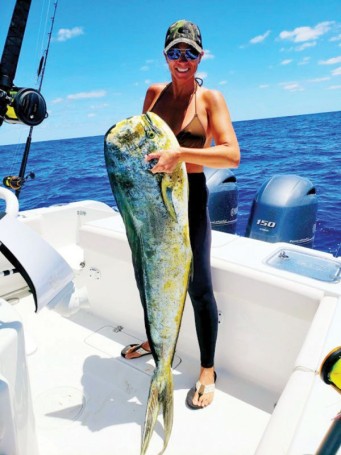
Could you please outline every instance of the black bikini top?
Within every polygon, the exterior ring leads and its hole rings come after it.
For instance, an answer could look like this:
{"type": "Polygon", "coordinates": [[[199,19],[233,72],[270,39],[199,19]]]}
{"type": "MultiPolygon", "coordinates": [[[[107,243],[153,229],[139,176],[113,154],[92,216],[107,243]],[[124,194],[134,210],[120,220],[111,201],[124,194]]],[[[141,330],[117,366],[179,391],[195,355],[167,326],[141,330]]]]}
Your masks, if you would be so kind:
{"type": "MultiPolygon", "coordinates": [[[[206,141],[206,133],[197,113],[196,92],[196,88],[194,92],[195,102],[195,113],[192,119],[176,136],[179,143],[181,147],[196,148],[202,148],[206,141]]],[[[170,82],[162,91],[159,96],[150,110],[152,112],[164,93],[168,88],[171,84],[170,82]]]]}

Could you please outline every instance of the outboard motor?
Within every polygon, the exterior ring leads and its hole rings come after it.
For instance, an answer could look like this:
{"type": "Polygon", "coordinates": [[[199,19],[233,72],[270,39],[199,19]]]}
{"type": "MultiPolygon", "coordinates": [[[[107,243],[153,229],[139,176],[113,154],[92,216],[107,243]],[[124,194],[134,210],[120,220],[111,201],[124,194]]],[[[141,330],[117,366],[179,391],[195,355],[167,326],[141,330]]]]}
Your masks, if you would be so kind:
{"type": "Polygon", "coordinates": [[[238,192],[236,178],[232,171],[229,169],[206,169],[205,172],[207,180],[207,186],[209,190],[209,196],[208,205],[212,229],[223,232],[235,234],[236,230],[238,207],[238,192]]]}
{"type": "Polygon", "coordinates": [[[278,242],[286,242],[300,245],[312,248],[316,228],[317,198],[315,188],[309,179],[294,175],[276,175],[263,184],[257,194],[253,202],[245,236],[273,243],[278,242]]]}

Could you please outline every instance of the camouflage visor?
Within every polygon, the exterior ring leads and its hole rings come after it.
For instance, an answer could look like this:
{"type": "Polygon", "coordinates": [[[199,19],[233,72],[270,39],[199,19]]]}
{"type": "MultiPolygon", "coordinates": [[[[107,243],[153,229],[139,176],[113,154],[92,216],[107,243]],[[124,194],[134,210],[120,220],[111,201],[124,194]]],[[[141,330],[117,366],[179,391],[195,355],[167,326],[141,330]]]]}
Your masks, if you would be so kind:
{"type": "Polygon", "coordinates": [[[170,48],[179,43],[187,43],[195,49],[200,53],[203,51],[201,34],[198,26],[193,23],[186,20],[179,20],[170,26],[166,34],[165,45],[164,52],[167,52],[170,48]]]}

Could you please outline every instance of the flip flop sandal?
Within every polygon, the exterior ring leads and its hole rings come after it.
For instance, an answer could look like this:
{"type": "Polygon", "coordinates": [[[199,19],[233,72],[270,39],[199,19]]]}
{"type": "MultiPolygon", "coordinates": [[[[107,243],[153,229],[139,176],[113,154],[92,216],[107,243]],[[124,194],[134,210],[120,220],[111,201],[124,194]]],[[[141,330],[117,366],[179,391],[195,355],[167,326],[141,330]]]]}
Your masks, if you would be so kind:
{"type": "Polygon", "coordinates": [[[125,347],[121,352],[122,357],[126,358],[127,360],[131,360],[142,357],[146,355],[151,355],[151,351],[145,350],[142,346],[143,343],[139,344],[131,344],[125,347]],[[135,353],[139,354],[138,356],[130,358],[128,358],[125,356],[129,353],[135,353]]]}
{"type": "Polygon", "coordinates": [[[213,384],[205,385],[201,384],[198,380],[195,386],[191,388],[187,394],[186,400],[186,404],[189,408],[195,410],[202,409],[205,407],[197,405],[193,404],[193,399],[196,392],[198,392],[199,398],[203,395],[207,393],[211,393],[215,391],[215,384],[217,377],[216,372],[214,372],[214,382],[213,384]]]}

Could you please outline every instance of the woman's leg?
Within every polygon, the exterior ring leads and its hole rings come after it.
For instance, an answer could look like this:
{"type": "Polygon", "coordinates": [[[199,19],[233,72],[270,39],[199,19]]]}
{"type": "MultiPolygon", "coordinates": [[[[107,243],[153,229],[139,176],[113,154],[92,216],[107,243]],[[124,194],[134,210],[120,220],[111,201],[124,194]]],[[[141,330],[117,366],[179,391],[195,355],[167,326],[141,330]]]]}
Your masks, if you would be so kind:
{"type": "MultiPolygon", "coordinates": [[[[189,223],[191,244],[193,255],[193,271],[188,290],[192,303],[194,311],[196,330],[199,344],[201,359],[201,367],[199,381],[205,385],[214,383],[214,359],[218,327],[218,312],[212,285],[210,257],[211,253],[211,228],[207,205],[208,195],[204,174],[189,174],[189,223]]],[[[208,394],[200,400],[196,394],[193,400],[193,404],[199,404],[204,406],[210,403],[213,398],[213,394],[208,394]]]]}
{"type": "Polygon", "coordinates": [[[189,223],[191,244],[193,255],[193,271],[188,290],[193,305],[197,335],[201,354],[201,366],[205,368],[211,368],[214,364],[214,358],[218,327],[218,313],[212,285],[210,256],[211,254],[211,228],[207,205],[208,194],[206,186],[204,174],[189,174],[189,182],[190,186],[189,197],[189,223]]]}

